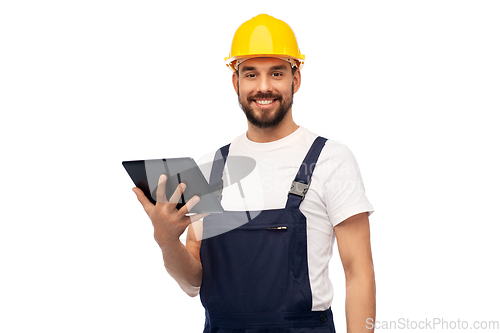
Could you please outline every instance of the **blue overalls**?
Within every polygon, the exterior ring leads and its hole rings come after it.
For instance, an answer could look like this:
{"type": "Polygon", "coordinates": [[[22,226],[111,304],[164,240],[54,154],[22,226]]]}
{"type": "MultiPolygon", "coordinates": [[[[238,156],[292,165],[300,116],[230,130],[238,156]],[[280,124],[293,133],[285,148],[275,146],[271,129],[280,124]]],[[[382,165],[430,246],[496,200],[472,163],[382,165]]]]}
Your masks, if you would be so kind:
{"type": "MultiPolygon", "coordinates": [[[[319,136],[313,143],[302,164],[291,187],[285,208],[266,210],[260,212],[230,211],[205,217],[203,225],[203,238],[200,251],[203,270],[203,276],[200,293],[201,301],[206,311],[206,320],[204,333],[255,333],[259,332],[322,333],[335,333],[331,309],[323,311],[312,311],[312,296],[308,272],[307,251],[306,217],[300,212],[299,207],[308,188],[314,167],[326,140],[319,136]],[[216,232],[221,228],[226,228],[231,225],[240,226],[224,233],[216,232]],[[248,217],[248,222],[242,225],[241,220],[248,217]]],[[[229,149],[228,145],[220,149],[223,159],[214,162],[210,178],[211,188],[222,188],[221,184],[222,174],[229,149]]]]}

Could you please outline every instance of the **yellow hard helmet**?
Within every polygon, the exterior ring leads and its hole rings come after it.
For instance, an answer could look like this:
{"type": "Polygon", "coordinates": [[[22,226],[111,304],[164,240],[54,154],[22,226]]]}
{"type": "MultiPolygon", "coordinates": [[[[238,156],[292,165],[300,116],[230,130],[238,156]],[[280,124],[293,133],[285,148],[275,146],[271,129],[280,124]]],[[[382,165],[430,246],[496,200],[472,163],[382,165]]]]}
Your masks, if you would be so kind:
{"type": "Polygon", "coordinates": [[[280,20],[266,14],[260,14],[245,22],[237,29],[233,38],[230,54],[225,59],[226,64],[232,71],[236,71],[239,64],[243,61],[251,58],[260,57],[271,57],[280,58],[291,63],[292,67],[302,68],[304,63],[305,57],[300,51],[295,35],[288,24],[280,20]]]}

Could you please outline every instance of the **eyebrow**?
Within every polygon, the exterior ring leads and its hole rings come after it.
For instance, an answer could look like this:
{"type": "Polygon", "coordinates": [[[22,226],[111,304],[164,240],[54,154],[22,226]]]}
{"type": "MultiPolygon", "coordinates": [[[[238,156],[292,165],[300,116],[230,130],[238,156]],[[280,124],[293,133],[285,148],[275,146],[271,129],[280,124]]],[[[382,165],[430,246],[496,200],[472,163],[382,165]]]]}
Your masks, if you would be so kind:
{"type": "MultiPolygon", "coordinates": [[[[272,66],[270,69],[270,71],[279,70],[284,70],[288,67],[284,65],[275,65],[277,66],[272,66]]],[[[244,72],[250,71],[253,71],[257,68],[250,66],[243,66],[243,68],[241,70],[242,74],[244,72]]]]}
{"type": "Polygon", "coordinates": [[[243,69],[242,67],[241,72],[251,71],[255,70],[255,67],[247,66],[243,66],[243,69]]]}
{"type": "Polygon", "coordinates": [[[277,65],[270,68],[271,71],[276,70],[284,70],[288,67],[284,65],[277,65]]]}

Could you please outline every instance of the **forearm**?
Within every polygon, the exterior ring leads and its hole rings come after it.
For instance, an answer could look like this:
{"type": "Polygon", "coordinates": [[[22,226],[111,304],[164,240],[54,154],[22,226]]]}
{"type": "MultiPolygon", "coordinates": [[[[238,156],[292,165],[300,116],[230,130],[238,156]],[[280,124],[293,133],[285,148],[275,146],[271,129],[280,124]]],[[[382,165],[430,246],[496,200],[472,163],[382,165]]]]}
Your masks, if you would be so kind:
{"type": "Polygon", "coordinates": [[[177,282],[182,289],[184,291],[190,296],[194,297],[198,294],[202,278],[202,269],[201,264],[188,250],[185,245],[179,240],[161,247],[165,267],[167,271],[177,282]]]}
{"type": "Polygon", "coordinates": [[[369,271],[363,273],[346,277],[346,308],[347,330],[348,333],[358,333],[373,332],[374,330],[370,324],[375,321],[376,304],[375,295],[375,280],[373,271],[369,271]]]}

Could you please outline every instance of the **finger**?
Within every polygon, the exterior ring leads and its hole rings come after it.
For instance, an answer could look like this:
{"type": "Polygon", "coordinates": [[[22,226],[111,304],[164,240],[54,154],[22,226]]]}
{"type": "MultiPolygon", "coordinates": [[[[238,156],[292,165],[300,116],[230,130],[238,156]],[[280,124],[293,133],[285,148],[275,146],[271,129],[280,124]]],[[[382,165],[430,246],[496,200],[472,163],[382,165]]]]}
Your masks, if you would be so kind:
{"type": "Polygon", "coordinates": [[[200,198],[198,196],[194,196],[179,210],[179,214],[185,215],[186,214],[200,201],[200,198]]]}
{"type": "Polygon", "coordinates": [[[169,203],[177,204],[179,202],[180,198],[186,187],[187,186],[183,183],[179,184],[174,193],[171,197],[169,201],[169,203]]]}
{"type": "Polygon", "coordinates": [[[167,178],[165,174],[161,174],[159,178],[158,183],[156,196],[157,200],[156,201],[161,203],[165,203],[167,202],[166,195],[165,191],[167,178]]]}
{"type": "Polygon", "coordinates": [[[142,205],[147,214],[154,206],[144,194],[142,190],[140,188],[136,187],[135,187],[132,189],[135,194],[136,194],[137,198],[142,205]]]}

